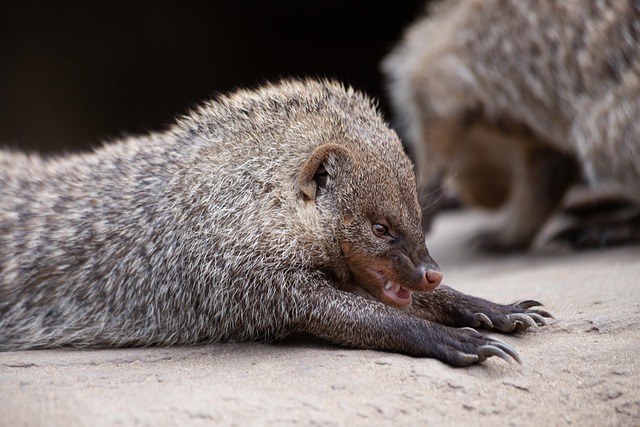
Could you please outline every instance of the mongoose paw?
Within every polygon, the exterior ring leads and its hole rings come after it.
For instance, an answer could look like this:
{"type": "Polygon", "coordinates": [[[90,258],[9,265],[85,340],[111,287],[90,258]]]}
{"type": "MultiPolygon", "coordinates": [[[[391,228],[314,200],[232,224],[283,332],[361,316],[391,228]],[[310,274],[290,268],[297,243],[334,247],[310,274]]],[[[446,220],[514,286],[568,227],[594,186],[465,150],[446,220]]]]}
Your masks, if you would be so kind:
{"type": "Polygon", "coordinates": [[[504,305],[494,304],[487,301],[482,311],[478,311],[473,314],[473,327],[481,327],[491,330],[496,330],[504,333],[519,332],[531,327],[546,326],[549,324],[546,318],[554,318],[548,311],[538,308],[532,308],[543,306],[538,301],[530,300],[526,300],[510,305],[504,305]]]}
{"type": "Polygon", "coordinates": [[[550,241],[567,243],[575,249],[586,249],[616,246],[640,242],[640,208],[635,207],[620,210],[603,215],[579,218],[576,223],[571,225],[552,236],[550,241]]]}
{"type": "Polygon", "coordinates": [[[492,337],[482,335],[473,328],[466,327],[458,329],[451,329],[451,338],[455,339],[455,343],[448,342],[442,345],[444,351],[441,360],[453,366],[466,366],[477,363],[481,363],[490,357],[495,356],[511,364],[514,360],[518,363],[523,364],[517,352],[510,346],[502,341],[492,337]]]}

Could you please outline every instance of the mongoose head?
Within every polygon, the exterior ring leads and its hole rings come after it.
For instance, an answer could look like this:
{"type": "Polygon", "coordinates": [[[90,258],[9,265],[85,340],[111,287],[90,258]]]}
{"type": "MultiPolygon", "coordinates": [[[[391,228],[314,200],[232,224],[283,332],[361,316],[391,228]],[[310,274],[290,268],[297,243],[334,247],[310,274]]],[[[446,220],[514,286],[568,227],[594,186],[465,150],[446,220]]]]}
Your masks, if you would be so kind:
{"type": "Polygon", "coordinates": [[[324,218],[322,222],[332,229],[334,243],[339,249],[339,262],[331,267],[344,283],[344,289],[399,308],[409,307],[412,300],[412,293],[432,290],[440,284],[442,276],[437,265],[429,255],[421,225],[421,208],[419,204],[413,167],[405,153],[398,137],[383,120],[369,100],[360,95],[351,93],[354,100],[341,108],[348,108],[332,119],[333,125],[325,127],[321,143],[309,154],[299,173],[298,184],[301,198],[324,218]]]}

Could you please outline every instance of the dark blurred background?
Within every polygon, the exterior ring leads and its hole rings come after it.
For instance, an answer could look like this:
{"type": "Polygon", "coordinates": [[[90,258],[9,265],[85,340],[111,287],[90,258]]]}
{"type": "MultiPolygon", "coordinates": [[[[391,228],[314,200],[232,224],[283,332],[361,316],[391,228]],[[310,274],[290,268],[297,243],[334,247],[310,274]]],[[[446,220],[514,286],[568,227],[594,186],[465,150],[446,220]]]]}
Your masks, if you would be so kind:
{"type": "Polygon", "coordinates": [[[91,147],[107,139],[161,129],[199,102],[216,94],[244,86],[254,87],[265,81],[290,76],[332,77],[346,82],[378,98],[383,111],[390,118],[379,63],[401,37],[402,30],[424,11],[424,0],[384,1],[294,1],[128,2],[56,2],[0,1],[0,146],[50,152],[91,147]]]}

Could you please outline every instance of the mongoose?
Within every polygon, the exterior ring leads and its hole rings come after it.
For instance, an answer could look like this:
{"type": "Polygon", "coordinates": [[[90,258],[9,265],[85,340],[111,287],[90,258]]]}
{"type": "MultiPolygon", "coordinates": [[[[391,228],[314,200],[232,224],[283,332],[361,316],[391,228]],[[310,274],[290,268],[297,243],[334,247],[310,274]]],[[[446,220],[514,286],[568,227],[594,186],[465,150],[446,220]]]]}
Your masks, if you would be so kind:
{"type": "MultiPolygon", "coordinates": [[[[443,184],[451,180],[464,203],[491,208],[507,205],[509,214],[503,229],[483,233],[477,240],[481,248],[498,251],[526,249],[540,228],[559,205],[565,192],[580,175],[591,185],[616,185],[633,203],[640,204],[640,7],[635,0],[567,1],[545,0],[453,0],[436,4],[427,15],[409,27],[400,43],[382,63],[400,130],[415,157],[424,208],[436,204],[443,184]]],[[[425,214],[424,229],[428,230],[430,216],[425,214]]]]}
{"type": "Polygon", "coordinates": [[[516,352],[504,343],[465,327],[483,327],[508,332],[546,323],[547,311],[530,308],[540,304],[531,300],[504,306],[460,293],[441,285],[442,275],[425,246],[413,167],[398,138],[365,95],[330,81],[296,80],[269,84],[255,91],[241,90],[209,102],[178,121],[167,131],[110,143],[92,152],[51,158],[0,151],[0,350],[10,350],[72,346],[82,347],[174,345],[221,341],[274,341],[295,333],[316,336],[342,345],[436,358],[454,366],[484,361],[488,356],[519,360],[516,352]]]}

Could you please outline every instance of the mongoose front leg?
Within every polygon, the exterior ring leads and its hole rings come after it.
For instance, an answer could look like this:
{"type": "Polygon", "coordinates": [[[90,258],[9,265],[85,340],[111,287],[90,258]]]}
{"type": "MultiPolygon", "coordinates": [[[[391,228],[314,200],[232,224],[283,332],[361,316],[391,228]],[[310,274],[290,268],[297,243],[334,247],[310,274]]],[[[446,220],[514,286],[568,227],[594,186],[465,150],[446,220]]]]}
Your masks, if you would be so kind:
{"type": "Polygon", "coordinates": [[[464,366],[484,361],[487,357],[496,356],[509,362],[513,359],[520,363],[519,355],[510,346],[496,339],[484,336],[470,328],[456,329],[412,316],[401,310],[326,285],[315,290],[308,297],[306,306],[297,332],[308,333],[335,343],[350,347],[402,353],[416,357],[432,357],[454,366],[464,366]]]}
{"type": "Polygon", "coordinates": [[[545,318],[553,318],[551,314],[544,310],[535,307],[543,305],[535,300],[528,300],[506,305],[494,303],[487,300],[462,293],[444,285],[440,286],[429,292],[417,293],[413,294],[413,301],[410,309],[410,313],[420,318],[450,326],[461,327],[481,327],[506,333],[521,331],[530,327],[549,324],[545,318]]]}

